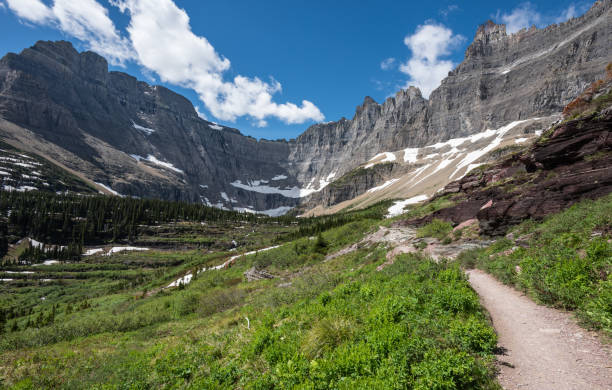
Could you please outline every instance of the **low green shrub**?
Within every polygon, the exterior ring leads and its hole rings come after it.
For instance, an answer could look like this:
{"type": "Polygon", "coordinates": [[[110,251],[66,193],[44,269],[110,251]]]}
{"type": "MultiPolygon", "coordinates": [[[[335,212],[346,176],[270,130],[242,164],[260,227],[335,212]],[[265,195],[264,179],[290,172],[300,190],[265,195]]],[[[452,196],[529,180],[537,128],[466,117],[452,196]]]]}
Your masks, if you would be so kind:
{"type": "Polygon", "coordinates": [[[437,238],[441,240],[445,239],[452,230],[453,229],[451,223],[438,219],[434,219],[430,222],[417,230],[417,237],[421,238],[424,237],[432,237],[437,238]]]}
{"type": "Polygon", "coordinates": [[[523,290],[540,302],[557,307],[576,311],[577,316],[587,326],[602,330],[612,337],[612,255],[612,246],[609,228],[612,224],[612,196],[607,196],[595,201],[588,200],[577,204],[558,214],[549,217],[540,223],[530,220],[525,222],[514,229],[515,236],[522,236],[529,241],[528,247],[514,247],[515,243],[507,238],[500,239],[488,248],[466,251],[459,255],[458,259],[462,266],[469,268],[475,267],[483,269],[495,276],[501,281],[523,290]]]}

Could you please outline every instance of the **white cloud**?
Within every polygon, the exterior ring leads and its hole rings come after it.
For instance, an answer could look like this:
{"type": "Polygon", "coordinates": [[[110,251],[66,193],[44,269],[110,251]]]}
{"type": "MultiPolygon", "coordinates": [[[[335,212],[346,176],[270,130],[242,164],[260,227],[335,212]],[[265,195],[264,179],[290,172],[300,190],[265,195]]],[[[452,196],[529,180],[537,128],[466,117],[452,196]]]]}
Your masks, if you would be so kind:
{"type": "Polygon", "coordinates": [[[258,126],[265,126],[267,117],[275,117],[288,124],[302,123],[310,120],[322,121],[325,117],[313,103],[304,99],[299,106],[293,103],[277,103],[272,100],[273,95],[282,91],[281,84],[275,80],[264,81],[257,77],[251,78],[239,75],[230,81],[224,80],[223,75],[230,67],[230,61],[219,54],[206,38],[194,34],[191,30],[189,16],[171,0],[107,0],[113,5],[130,15],[130,23],[127,29],[129,39],[120,35],[108,14],[108,10],[95,0],[54,0],[52,6],[48,6],[40,0],[6,0],[10,9],[23,20],[42,25],[51,25],[84,42],[93,50],[106,57],[114,64],[122,64],[126,61],[133,60],[139,63],[148,71],[156,73],[162,81],[195,90],[209,112],[219,119],[233,121],[242,116],[250,116],[258,126]]]}
{"type": "Polygon", "coordinates": [[[393,68],[395,66],[396,60],[396,59],[392,57],[384,60],[380,63],[380,66],[382,70],[389,70],[393,68]]]}
{"type": "Polygon", "coordinates": [[[163,81],[195,90],[212,115],[223,120],[233,121],[242,116],[251,116],[259,126],[265,126],[267,117],[275,117],[289,124],[302,123],[309,120],[319,121],[325,119],[319,109],[311,102],[303,100],[301,106],[291,103],[278,104],[272,101],[272,95],[281,91],[281,84],[272,79],[268,82],[239,75],[230,82],[223,80],[223,73],[229,69],[230,61],[218,54],[206,38],[195,35],[192,31],[189,22],[189,16],[171,0],[117,0],[111,2],[131,16],[128,32],[140,62],[146,67],[156,72],[163,81]]]}
{"type": "Polygon", "coordinates": [[[21,18],[28,21],[36,23],[42,23],[52,19],[53,17],[51,10],[43,3],[39,0],[6,0],[9,8],[21,18]]]}
{"type": "Polygon", "coordinates": [[[572,4],[558,16],[559,17],[554,18],[554,23],[562,23],[568,20],[579,16],[588,10],[590,4],[586,4],[578,5],[572,4]]]}
{"type": "Polygon", "coordinates": [[[541,16],[535,9],[531,3],[523,3],[513,10],[508,14],[504,13],[499,17],[504,24],[506,24],[506,31],[509,33],[514,33],[524,28],[528,28],[533,25],[540,25],[541,21],[541,16]]]}
{"type": "Polygon", "coordinates": [[[52,10],[62,30],[70,34],[81,41],[88,42],[90,49],[106,57],[113,63],[117,64],[133,58],[133,52],[130,44],[128,40],[120,36],[108,14],[108,10],[94,0],[81,0],[77,1],[69,0],[55,0],[52,10]]]}
{"type": "Polygon", "coordinates": [[[65,0],[55,0],[52,6],[48,6],[39,0],[6,0],[9,8],[25,21],[45,25],[51,25],[72,36],[86,43],[88,48],[106,57],[112,64],[122,64],[133,57],[130,43],[125,39],[120,37],[118,32],[108,15],[108,10],[94,0],[81,0],[77,1],[65,0]]]}
{"type": "Polygon", "coordinates": [[[459,6],[455,4],[452,4],[442,9],[438,12],[445,18],[447,18],[449,14],[458,10],[459,8],[459,6]]]}
{"type": "Polygon", "coordinates": [[[202,112],[198,106],[194,106],[194,108],[197,114],[200,118],[204,120],[208,120],[207,116],[202,112]]]}
{"type": "Polygon", "coordinates": [[[506,31],[510,34],[515,33],[524,28],[529,28],[534,25],[538,27],[542,27],[554,23],[561,23],[578,16],[586,11],[590,5],[586,3],[578,4],[572,4],[558,15],[543,15],[537,11],[534,5],[528,1],[520,5],[508,13],[497,12],[495,18],[506,25],[506,31]]]}
{"type": "Polygon", "coordinates": [[[453,34],[453,31],[442,25],[433,23],[419,26],[414,34],[409,36],[405,37],[404,42],[412,52],[412,56],[407,62],[400,65],[400,71],[410,76],[406,86],[414,85],[420,89],[424,97],[428,97],[433,90],[438,87],[441,81],[455,65],[452,61],[440,58],[450,55],[452,49],[456,48],[465,38],[460,35],[453,34]]]}

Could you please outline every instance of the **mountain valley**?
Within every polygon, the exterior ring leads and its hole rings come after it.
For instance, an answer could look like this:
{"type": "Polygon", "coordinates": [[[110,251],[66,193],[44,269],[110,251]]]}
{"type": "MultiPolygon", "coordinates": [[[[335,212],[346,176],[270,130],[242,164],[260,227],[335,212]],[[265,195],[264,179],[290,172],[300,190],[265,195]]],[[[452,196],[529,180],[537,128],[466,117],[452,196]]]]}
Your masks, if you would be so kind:
{"type": "Polygon", "coordinates": [[[558,24],[506,33],[506,26],[488,21],[479,27],[461,62],[426,99],[418,88],[408,86],[380,104],[367,96],[350,119],[314,124],[293,140],[254,139],[233,128],[201,118],[187,97],[110,69],[106,59],[92,51],[78,52],[69,41],[41,41],[17,54],[9,53],[0,60],[0,388],[15,389],[509,389],[612,389],[612,40],[612,0],[600,0],[583,15],[558,24]]]}

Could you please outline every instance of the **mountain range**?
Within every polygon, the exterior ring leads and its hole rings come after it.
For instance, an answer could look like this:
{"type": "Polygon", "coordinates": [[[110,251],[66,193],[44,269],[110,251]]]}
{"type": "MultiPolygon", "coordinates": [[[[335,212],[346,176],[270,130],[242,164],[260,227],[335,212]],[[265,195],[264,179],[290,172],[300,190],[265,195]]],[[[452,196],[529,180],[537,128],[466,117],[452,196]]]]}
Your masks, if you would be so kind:
{"type": "MultiPolygon", "coordinates": [[[[606,64],[612,61],[612,1],[597,1],[585,15],[541,29],[534,27],[509,35],[504,26],[489,21],[479,26],[463,60],[426,99],[415,86],[400,91],[380,104],[367,96],[352,118],[312,125],[294,140],[259,140],[241,134],[239,130],[201,119],[188,99],[164,87],[150,85],[127,74],[110,70],[104,57],[89,51],[79,53],[70,43],[41,41],[17,54],[9,53],[0,60],[0,141],[68,171],[96,190],[109,194],[198,202],[220,208],[277,215],[286,213],[317,214],[366,205],[383,198],[425,199],[432,196],[452,180],[532,139],[560,119],[562,109],[592,82],[604,77],[606,64]]],[[[0,170],[10,173],[21,161],[0,159],[0,170]]],[[[1,178],[4,189],[16,188],[8,174],[1,178]]]]}

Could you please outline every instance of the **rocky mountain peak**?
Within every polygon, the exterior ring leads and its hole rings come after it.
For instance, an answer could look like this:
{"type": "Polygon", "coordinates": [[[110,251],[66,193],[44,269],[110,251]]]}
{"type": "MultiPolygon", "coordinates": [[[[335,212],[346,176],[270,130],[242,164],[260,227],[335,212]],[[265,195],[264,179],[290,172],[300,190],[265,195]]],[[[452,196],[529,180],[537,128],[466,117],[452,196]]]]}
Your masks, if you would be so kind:
{"type": "MultiPolygon", "coordinates": [[[[237,130],[200,119],[189,100],[161,86],[152,86],[122,72],[108,71],[108,62],[93,52],[79,52],[68,42],[40,42],[18,54],[7,54],[0,62],[0,134],[23,140],[18,146],[34,153],[49,153],[49,145],[53,145],[52,157],[60,163],[125,195],[194,201],[230,209],[261,210],[283,210],[308,202],[308,197],[377,156],[390,163],[390,152],[422,147],[503,127],[513,122],[556,115],[591,82],[601,77],[606,64],[612,60],[609,43],[612,0],[599,1],[583,16],[558,25],[508,35],[505,25],[488,21],[479,27],[462,63],[425,99],[417,87],[407,87],[379,104],[368,95],[357,108],[353,118],[313,125],[292,141],[260,141],[244,136],[237,130]]],[[[361,190],[380,183],[365,180],[361,190]]],[[[401,162],[407,156],[399,152],[393,161],[401,162]]],[[[328,199],[341,199],[330,192],[328,199]]],[[[351,190],[344,193],[354,195],[360,192],[351,190]]]]}
{"type": "Polygon", "coordinates": [[[373,120],[372,116],[376,115],[377,111],[380,110],[380,106],[371,96],[366,96],[362,105],[358,106],[356,109],[354,120],[360,120],[364,115],[368,117],[370,121],[373,120]]]}
{"type": "Polygon", "coordinates": [[[497,41],[502,39],[507,36],[506,31],[506,24],[497,24],[491,20],[489,20],[478,27],[475,36],[474,41],[482,41],[486,43],[497,41]]]}
{"type": "MultiPolygon", "coordinates": [[[[108,73],[108,63],[105,58],[91,51],[87,51],[79,53],[69,41],[38,41],[31,47],[23,50],[19,57],[39,64],[55,71],[78,74],[81,78],[100,83],[105,83],[108,73]]],[[[18,57],[12,57],[14,60],[18,57]]]]}
{"type": "Polygon", "coordinates": [[[370,105],[378,105],[378,104],[372,97],[368,96],[367,95],[364,99],[364,100],[361,107],[365,108],[366,107],[370,105]]]}

